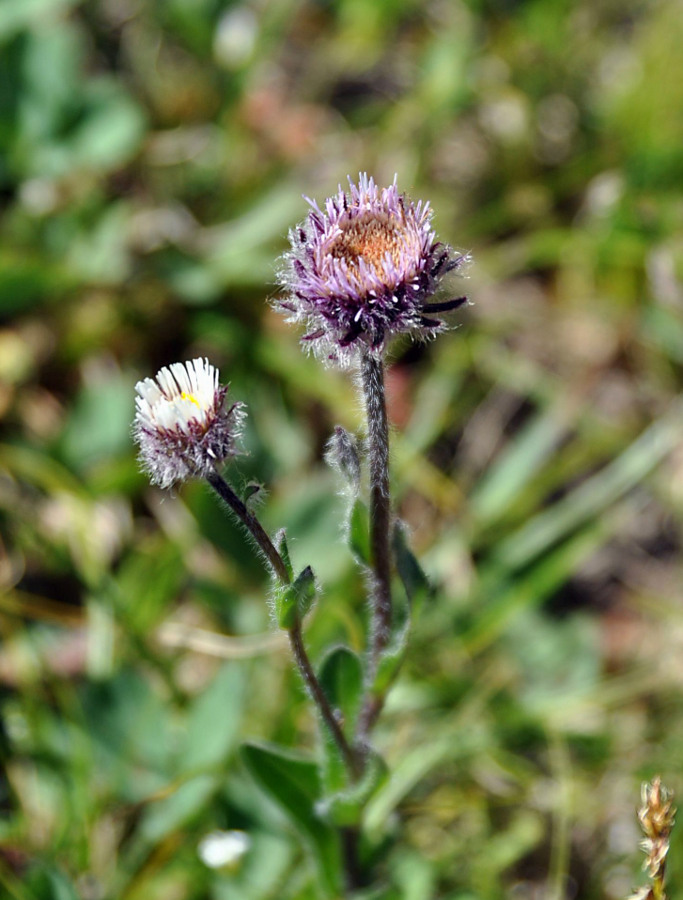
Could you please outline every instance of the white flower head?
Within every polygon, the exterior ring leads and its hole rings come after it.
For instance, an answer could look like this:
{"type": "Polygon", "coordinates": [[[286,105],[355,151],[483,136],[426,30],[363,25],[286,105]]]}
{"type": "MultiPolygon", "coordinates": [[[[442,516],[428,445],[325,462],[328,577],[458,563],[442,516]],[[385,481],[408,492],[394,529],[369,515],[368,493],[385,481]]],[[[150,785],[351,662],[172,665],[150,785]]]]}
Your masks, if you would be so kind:
{"type": "Polygon", "coordinates": [[[223,831],[217,830],[205,835],[200,841],[198,847],[198,854],[203,863],[209,868],[218,869],[236,864],[249,850],[251,846],[251,838],[246,832],[238,830],[223,831]]]}
{"type": "Polygon", "coordinates": [[[204,477],[212,472],[217,464],[238,452],[236,447],[245,413],[243,404],[238,403],[226,408],[227,387],[220,384],[218,370],[205,359],[198,358],[184,363],[176,363],[161,369],[153,379],[147,378],[137,383],[136,414],[132,434],[139,447],[139,459],[152,482],[165,488],[191,477],[204,477]]]}

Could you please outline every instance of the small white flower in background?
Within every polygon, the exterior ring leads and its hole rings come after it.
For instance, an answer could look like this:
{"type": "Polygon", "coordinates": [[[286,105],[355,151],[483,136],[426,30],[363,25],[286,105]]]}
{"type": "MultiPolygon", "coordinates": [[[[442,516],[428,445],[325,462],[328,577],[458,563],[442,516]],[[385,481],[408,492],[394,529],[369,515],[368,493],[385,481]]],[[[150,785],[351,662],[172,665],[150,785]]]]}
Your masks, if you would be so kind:
{"type": "Polygon", "coordinates": [[[198,844],[198,854],[203,863],[210,868],[216,869],[235,864],[247,853],[251,846],[251,837],[245,832],[237,830],[224,831],[216,830],[205,835],[198,844]]]}
{"type": "Polygon", "coordinates": [[[237,453],[236,443],[241,434],[241,425],[244,418],[244,405],[238,402],[227,408],[225,402],[227,387],[220,384],[218,370],[205,359],[198,358],[184,363],[175,363],[160,370],[154,379],[147,378],[137,383],[136,412],[132,435],[139,446],[139,459],[152,482],[165,488],[191,477],[205,477],[213,471],[216,465],[237,453]]]}

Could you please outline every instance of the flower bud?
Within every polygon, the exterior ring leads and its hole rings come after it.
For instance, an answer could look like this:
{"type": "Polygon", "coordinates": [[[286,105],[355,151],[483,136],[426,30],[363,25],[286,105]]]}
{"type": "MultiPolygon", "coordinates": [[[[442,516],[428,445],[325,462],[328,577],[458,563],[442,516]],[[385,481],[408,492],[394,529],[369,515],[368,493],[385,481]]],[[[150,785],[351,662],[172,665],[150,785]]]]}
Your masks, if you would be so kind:
{"type": "Polygon", "coordinates": [[[340,473],[355,496],[360,490],[361,469],[361,462],[358,442],[356,438],[341,426],[335,426],[334,432],[326,445],[325,458],[326,462],[340,473]]]}

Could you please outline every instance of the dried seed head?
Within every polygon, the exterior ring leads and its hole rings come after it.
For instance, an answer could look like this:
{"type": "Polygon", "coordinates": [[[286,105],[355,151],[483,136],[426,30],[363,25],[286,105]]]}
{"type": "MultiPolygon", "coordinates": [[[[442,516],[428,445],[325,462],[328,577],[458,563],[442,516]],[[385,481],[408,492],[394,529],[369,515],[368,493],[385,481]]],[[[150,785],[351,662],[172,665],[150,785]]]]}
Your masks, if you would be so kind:
{"type": "Polygon", "coordinates": [[[664,883],[666,860],[669,848],[671,832],[675,822],[675,810],[672,793],[662,785],[660,777],[656,776],[651,783],[643,783],[641,791],[642,805],[637,815],[646,838],[641,843],[641,848],[646,852],[646,859],[643,868],[647,870],[651,884],[637,891],[629,900],[665,900],[664,883]]]}
{"type": "Polygon", "coordinates": [[[139,447],[139,457],[152,482],[165,488],[191,477],[203,477],[209,474],[217,464],[237,453],[236,442],[240,436],[244,412],[243,404],[236,403],[226,409],[225,400],[228,387],[220,385],[218,371],[203,358],[176,364],[161,369],[153,379],[147,378],[137,383],[136,412],[133,428],[133,436],[139,447]]]}
{"type": "Polygon", "coordinates": [[[643,831],[646,836],[641,845],[647,854],[647,858],[644,867],[648,870],[650,877],[654,877],[663,865],[669,848],[669,840],[675,819],[675,813],[672,796],[661,783],[661,779],[657,775],[650,784],[643,784],[641,793],[642,805],[638,812],[638,817],[643,831]]]}
{"type": "Polygon", "coordinates": [[[290,232],[291,250],[285,254],[279,280],[287,296],[277,304],[294,322],[303,322],[308,330],[302,341],[318,355],[344,365],[353,361],[362,348],[381,356],[389,338],[399,332],[429,338],[447,327],[440,314],[456,308],[466,302],[464,296],[433,305],[427,302],[437,291],[445,274],[461,267],[467,258],[438,241],[431,226],[432,212],[428,203],[414,203],[399,193],[395,178],[392,185],[380,190],[371,178],[361,174],[357,185],[349,179],[350,190],[347,194],[340,187],[337,195],[326,201],[323,212],[313,200],[307,220],[290,232]]]}

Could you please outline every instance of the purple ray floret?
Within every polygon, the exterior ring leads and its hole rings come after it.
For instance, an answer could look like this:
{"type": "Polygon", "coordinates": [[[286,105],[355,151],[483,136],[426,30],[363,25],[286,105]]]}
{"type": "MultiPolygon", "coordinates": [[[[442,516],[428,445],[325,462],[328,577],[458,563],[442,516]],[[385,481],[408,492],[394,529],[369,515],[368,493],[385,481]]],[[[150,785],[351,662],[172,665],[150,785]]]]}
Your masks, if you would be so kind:
{"type": "Polygon", "coordinates": [[[398,191],[396,180],[387,188],[379,189],[372,178],[362,173],[357,184],[349,180],[349,193],[339,188],[337,195],[326,200],[323,211],[315,201],[306,198],[311,207],[306,221],[290,231],[291,249],[285,255],[279,281],[288,294],[277,305],[291,320],[304,323],[307,331],[302,340],[319,356],[344,364],[352,363],[360,349],[382,356],[388,339],[399,332],[428,339],[447,327],[439,314],[456,308],[467,301],[460,297],[431,304],[427,302],[437,291],[444,276],[462,266],[467,258],[437,240],[431,224],[432,211],[428,203],[414,202],[398,191]]]}

